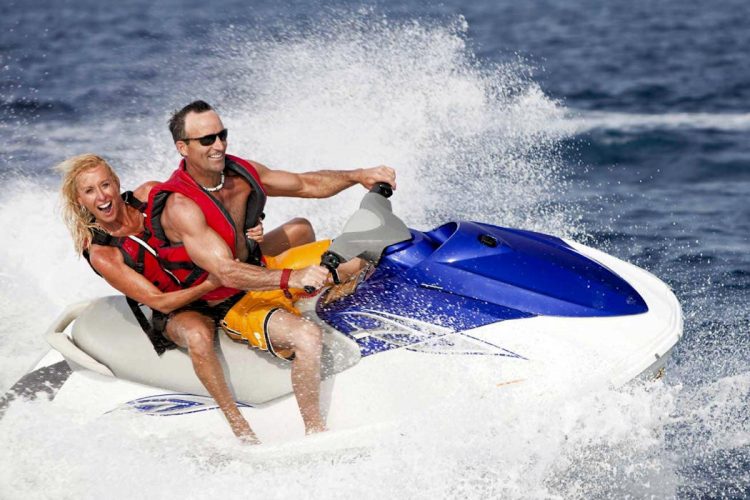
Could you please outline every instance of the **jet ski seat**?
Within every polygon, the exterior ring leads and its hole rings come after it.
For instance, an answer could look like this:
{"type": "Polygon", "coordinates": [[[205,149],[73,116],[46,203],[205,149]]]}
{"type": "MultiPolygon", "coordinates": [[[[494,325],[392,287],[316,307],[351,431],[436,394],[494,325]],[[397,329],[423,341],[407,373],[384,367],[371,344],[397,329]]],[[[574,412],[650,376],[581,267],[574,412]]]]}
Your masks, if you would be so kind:
{"type": "MultiPolygon", "coordinates": [[[[195,374],[189,357],[185,349],[171,349],[159,357],[138,324],[127,304],[124,296],[111,296],[95,300],[80,314],[72,329],[72,343],[59,341],[55,344],[67,344],[67,350],[78,348],[106,367],[115,377],[173,391],[208,396],[207,392],[195,374]]],[[[229,338],[220,330],[217,335],[217,350],[229,384],[237,401],[252,405],[262,404],[292,392],[290,372],[291,364],[229,338]]],[[[361,356],[359,348],[354,341],[335,331],[324,329],[323,339],[322,376],[327,378],[356,364],[361,356]]],[[[79,352],[77,356],[66,356],[67,361],[82,359],[79,352]]],[[[51,335],[66,335],[60,332],[51,335]]]]}

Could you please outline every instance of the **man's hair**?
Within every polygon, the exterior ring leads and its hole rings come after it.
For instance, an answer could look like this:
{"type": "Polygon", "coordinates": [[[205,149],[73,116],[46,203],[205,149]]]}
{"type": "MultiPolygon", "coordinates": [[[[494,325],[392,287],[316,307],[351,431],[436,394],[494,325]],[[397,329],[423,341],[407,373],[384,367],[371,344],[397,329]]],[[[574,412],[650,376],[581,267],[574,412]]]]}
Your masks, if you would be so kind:
{"type": "Polygon", "coordinates": [[[186,139],[185,124],[185,119],[186,115],[192,112],[201,113],[212,110],[212,106],[202,100],[197,100],[192,102],[173,114],[168,123],[169,129],[175,142],[186,139]]]}

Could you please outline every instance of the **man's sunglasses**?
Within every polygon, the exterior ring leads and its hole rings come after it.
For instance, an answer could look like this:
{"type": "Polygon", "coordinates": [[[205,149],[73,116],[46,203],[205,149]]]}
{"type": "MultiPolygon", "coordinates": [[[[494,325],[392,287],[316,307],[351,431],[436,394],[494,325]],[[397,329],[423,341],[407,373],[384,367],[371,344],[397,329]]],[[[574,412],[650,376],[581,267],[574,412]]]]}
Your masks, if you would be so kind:
{"type": "Polygon", "coordinates": [[[209,146],[215,143],[217,136],[222,142],[226,141],[228,134],[228,130],[226,128],[217,133],[211,134],[196,138],[184,138],[180,140],[187,142],[191,140],[197,140],[201,145],[205,146],[209,146]]]}

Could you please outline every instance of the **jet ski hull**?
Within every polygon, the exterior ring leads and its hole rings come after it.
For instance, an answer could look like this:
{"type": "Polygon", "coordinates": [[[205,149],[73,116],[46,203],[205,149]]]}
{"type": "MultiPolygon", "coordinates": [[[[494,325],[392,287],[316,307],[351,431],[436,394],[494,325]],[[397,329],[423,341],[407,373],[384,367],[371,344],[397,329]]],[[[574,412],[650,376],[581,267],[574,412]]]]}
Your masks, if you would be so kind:
{"type": "MultiPolygon", "coordinates": [[[[456,391],[482,393],[520,388],[545,379],[580,386],[618,387],[638,377],[657,375],[682,333],[682,311],[673,293],[661,280],[644,270],[596,250],[571,241],[559,240],[586,260],[600,264],[632,288],[644,304],[639,313],[581,315],[571,308],[568,314],[548,315],[526,310],[495,321],[481,321],[476,324],[425,321],[434,315],[401,314],[360,303],[349,311],[348,326],[332,318],[333,312],[346,317],[347,310],[321,305],[319,295],[300,304],[304,314],[323,327],[325,347],[321,404],[331,430],[387,422],[442,403],[456,391]]],[[[149,426],[171,432],[183,426],[195,432],[226,433],[222,415],[196,379],[186,352],[173,349],[161,358],[142,346],[147,340],[127,310],[122,297],[109,297],[69,308],[51,327],[47,338],[55,348],[0,401],[0,413],[14,397],[40,393],[34,388],[42,385],[55,406],[95,417],[125,410],[159,417],[149,426]],[[86,335],[96,340],[103,329],[114,333],[98,346],[87,345],[86,335]]],[[[289,383],[289,364],[230,340],[220,333],[216,345],[242,410],[263,442],[283,441],[304,435],[302,422],[289,383]]],[[[466,301],[481,300],[441,289],[466,301]]],[[[426,283],[426,290],[434,289],[435,283],[426,283]]]]}

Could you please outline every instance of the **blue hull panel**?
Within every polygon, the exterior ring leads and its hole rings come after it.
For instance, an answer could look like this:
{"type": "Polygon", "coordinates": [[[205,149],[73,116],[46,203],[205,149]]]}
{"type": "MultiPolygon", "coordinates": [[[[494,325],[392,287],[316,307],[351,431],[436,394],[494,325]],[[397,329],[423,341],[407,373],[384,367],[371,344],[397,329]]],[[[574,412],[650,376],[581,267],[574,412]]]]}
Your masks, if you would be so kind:
{"type": "MultiPolygon", "coordinates": [[[[645,313],[648,309],[642,297],[623,279],[602,265],[582,255],[558,238],[534,232],[511,229],[473,222],[447,223],[431,232],[412,231],[412,239],[389,247],[385,252],[376,271],[354,294],[328,305],[318,304],[317,313],[321,319],[346,335],[382,328],[382,322],[378,315],[414,320],[458,332],[500,321],[543,315],[570,317],[600,317],[628,315],[645,313]]],[[[365,350],[382,350],[394,347],[371,345],[369,340],[365,350]]]]}

